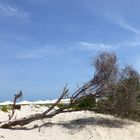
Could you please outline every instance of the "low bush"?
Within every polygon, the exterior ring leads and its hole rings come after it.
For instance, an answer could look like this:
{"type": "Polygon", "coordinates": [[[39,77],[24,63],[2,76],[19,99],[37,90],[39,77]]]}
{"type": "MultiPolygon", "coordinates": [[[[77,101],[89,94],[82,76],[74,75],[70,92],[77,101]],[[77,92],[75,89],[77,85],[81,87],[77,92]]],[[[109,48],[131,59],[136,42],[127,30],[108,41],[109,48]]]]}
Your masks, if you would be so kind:
{"type": "Polygon", "coordinates": [[[81,98],[76,101],[76,105],[75,103],[72,108],[75,109],[80,110],[78,109],[83,109],[94,110],[94,109],[96,106],[96,100],[93,95],[87,95],[81,98]]]}
{"type": "Polygon", "coordinates": [[[63,108],[65,105],[66,104],[60,103],[56,106],[59,108],[63,108]]]}
{"type": "Polygon", "coordinates": [[[0,110],[4,112],[8,112],[13,108],[9,105],[2,105],[4,106],[0,106],[0,110]]]}

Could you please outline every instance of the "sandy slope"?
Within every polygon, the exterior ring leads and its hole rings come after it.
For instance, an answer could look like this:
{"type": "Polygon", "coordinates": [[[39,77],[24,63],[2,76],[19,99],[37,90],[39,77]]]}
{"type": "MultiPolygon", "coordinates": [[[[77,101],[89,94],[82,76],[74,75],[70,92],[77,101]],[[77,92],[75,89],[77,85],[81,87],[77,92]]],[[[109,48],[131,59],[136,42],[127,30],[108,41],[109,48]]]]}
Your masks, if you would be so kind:
{"type": "MultiPolygon", "coordinates": [[[[85,111],[82,111],[78,112],[66,113],[60,114],[51,119],[42,120],[46,123],[50,122],[52,124],[48,125],[48,124],[41,126],[44,122],[40,121],[36,121],[32,123],[27,125],[23,128],[16,127],[18,128],[11,130],[0,129],[0,139],[9,140],[40,140],[140,140],[140,123],[128,121],[126,120],[117,119],[109,115],[105,115],[93,113],[94,112],[85,111]],[[38,128],[31,129],[34,127],[38,128]],[[36,127],[39,125],[40,127],[36,127]]],[[[16,118],[22,117],[28,114],[28,115],[33,113],[40,112],[40,109],[33,106],[25,106],[23,107],[22,107],[21,111],[17,111],[15,117],[16,118]]],[[[5,119],[6,119],[7,114],[0,112],[0,120],[5,119]]],[[[45,110],[45,107],[41,107],[41,111],[45,110]]]]}

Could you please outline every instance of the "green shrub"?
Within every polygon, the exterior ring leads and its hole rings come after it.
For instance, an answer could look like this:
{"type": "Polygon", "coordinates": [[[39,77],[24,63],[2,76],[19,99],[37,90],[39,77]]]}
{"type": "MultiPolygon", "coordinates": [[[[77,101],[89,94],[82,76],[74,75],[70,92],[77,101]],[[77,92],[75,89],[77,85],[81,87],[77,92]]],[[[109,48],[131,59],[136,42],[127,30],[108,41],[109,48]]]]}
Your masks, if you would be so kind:
{"type": "Polygon", "coordinates": [[[75,109],[89,109],[93,110],[96,106],[96,101],[93,95],[88,95],[83,98],[79,98],[81,99],[77,100],[75,106],[74,104],[72,108],[75,109]]]}
{"type": "Polygon", "coordinates": [[[4,105],[0,107],[0,110],[4,112],[9,112],[10,111],[12,107],[9,105],[4,105]]]}
{"type": "Polygon", "coordinates": [[[60,103],[56,106],[59,108],[63,108],[65,105],[66,104],[60,103]]]}

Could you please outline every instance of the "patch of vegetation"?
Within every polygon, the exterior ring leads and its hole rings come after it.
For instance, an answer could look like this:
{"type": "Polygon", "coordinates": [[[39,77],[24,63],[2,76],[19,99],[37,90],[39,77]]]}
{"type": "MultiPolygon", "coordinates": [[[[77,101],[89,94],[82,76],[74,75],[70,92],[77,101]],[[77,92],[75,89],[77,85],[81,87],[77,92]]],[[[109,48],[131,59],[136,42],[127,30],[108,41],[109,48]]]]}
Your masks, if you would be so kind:
{"type": "Polygon", "coordinates": [[[1,107],[0,105],[0,110],[4,112],[9,112],[12,108],[12,106],[8,105],[2,105],[1,107]]]}
{"type": "Polygon", "coordinates": [[[73,105],[73,107],[71,108],[79,110],[80,109],[85,109],[94,110],[94,109],[96,106],[96,100],[94,96],[92,95],[88,95],[86,96],[81,98],[76,101],[77,103],[73,105]]]}
{"type": "Polygon", "coordinates": [[[44,107],[49,107],[51,105],[49,104],[33,104],[33,106],[37,108],[44,107]]]}
{"type": "Polygon", "coordinates": [[[56,106],[59,108],[62,108],[66,105],[64,103],[60,103],[56,106]]]}

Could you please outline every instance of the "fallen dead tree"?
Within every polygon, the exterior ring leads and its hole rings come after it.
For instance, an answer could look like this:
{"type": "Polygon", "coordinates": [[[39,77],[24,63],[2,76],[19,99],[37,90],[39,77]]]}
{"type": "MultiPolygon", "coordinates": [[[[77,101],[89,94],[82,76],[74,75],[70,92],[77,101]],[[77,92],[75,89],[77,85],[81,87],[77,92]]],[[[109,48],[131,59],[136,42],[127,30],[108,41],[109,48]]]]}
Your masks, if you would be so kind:
{"type": "Polygon", "coordinates": [[[36,120],[38,120],[46,118],[51,118],[58,114],[63,112],[68,109],[70,109],[70,111],[72,111],[71,107],[79,102],[82,98],[87,96],[89,95],[93,95],[95,98],[101,94],[102,94],[102,90],[106,90],[106,92],[110,90],[111,89],[106,86],[108,86],[108,82],[112,77],[112,75],[116,74],[117,68],[116,60],[116,56],[114,54],[110,53],[102,52],[97,58],[94,63],[95,69],[95,73],[92,79],[90,80],[77,90],[69,97],[70,99],[70,103],[56,110],[54,110],[54,107],[58,105],[63,98],[67,95],[68,95],[68,90],[66,86],[65,87],[62,94],[56,102],[57,103],[55,103],[45,111],[43,113],[31,115],[20,119],[14,120],[9,119],[7,122],[4,122],[0,124],[0,127],[3,128],[10,128],[14,126],[18,125],[22,126],[32,122],[36,120]]]}

